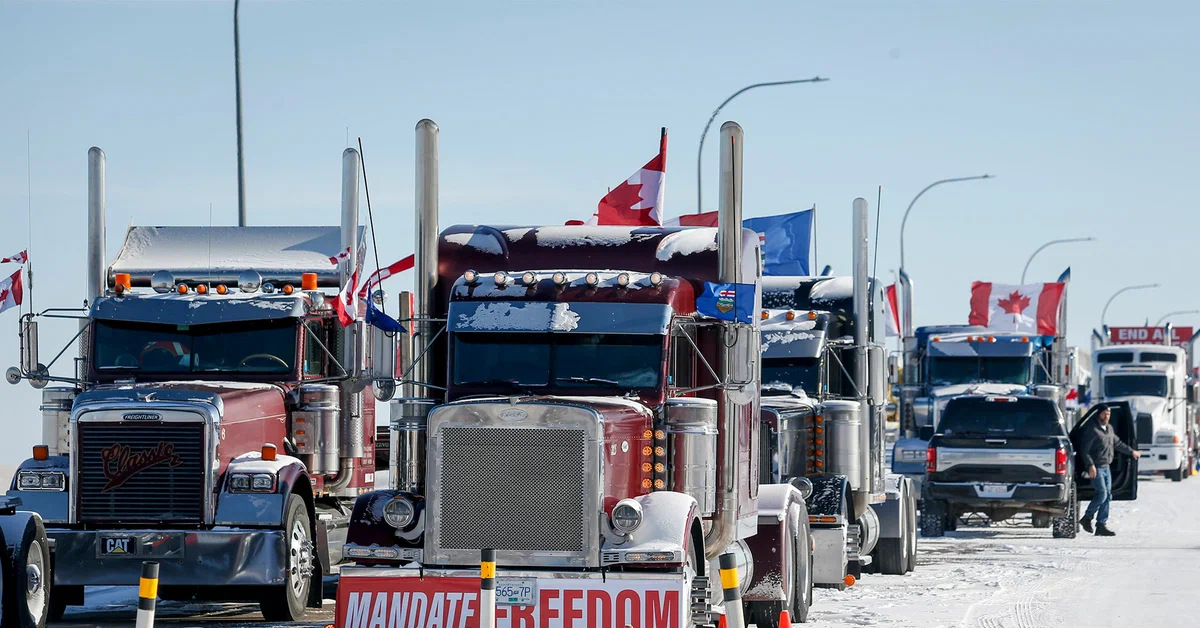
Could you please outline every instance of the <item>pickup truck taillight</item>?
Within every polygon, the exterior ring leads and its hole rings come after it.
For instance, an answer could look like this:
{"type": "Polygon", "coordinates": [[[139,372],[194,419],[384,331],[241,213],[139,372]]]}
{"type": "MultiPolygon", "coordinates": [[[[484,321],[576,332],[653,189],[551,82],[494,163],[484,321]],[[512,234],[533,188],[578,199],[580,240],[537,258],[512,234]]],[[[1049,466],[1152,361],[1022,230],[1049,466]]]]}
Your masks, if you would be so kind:
{"type": "Polygon", "coordinates": [[[1055,465],[1055,473],[1059,475],[1064,475],[1067,471],[1067,450],[1061,447],[1056,450],[1055,465]]]}
{"type": "Polygon", "coordinates": [[[929,473],[933,473],[937,471],[937,453],[935,447],[928,447],[926,455],[926,471],[929,473]]]}

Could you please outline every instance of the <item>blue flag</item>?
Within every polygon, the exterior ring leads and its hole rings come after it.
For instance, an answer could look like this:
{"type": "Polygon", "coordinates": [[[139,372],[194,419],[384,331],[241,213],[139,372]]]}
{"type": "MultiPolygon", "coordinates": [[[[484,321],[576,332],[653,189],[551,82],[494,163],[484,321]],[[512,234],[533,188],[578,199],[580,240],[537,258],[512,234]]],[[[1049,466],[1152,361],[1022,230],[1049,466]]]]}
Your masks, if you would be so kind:
{"type": "Polygon", "coordinates": [[[754,284],[720,283],[705,282],[703,294],[696,298],[696,311],[702,315],[713,318],[744,323],[753,323],[755,296],[755,288],[754,284]]]}
{"type": "Polygon", "coordinates": [[[796,275],[805,276],[810,274],[809,259],[813,221],[816,212],[812,209],[781,215],[744,219],[743,226],[758,233],[763,257],[763,274],[768,276],[775,275],[796,275]]]}
{"type": "Polygon", "coordinates": [[[385,332],[406,332],[405,328],[395,319],[389,316],[375,307],[372,298],[365,299],[367,304],[365,318],[366,323],[371,325],[385,332]]]}

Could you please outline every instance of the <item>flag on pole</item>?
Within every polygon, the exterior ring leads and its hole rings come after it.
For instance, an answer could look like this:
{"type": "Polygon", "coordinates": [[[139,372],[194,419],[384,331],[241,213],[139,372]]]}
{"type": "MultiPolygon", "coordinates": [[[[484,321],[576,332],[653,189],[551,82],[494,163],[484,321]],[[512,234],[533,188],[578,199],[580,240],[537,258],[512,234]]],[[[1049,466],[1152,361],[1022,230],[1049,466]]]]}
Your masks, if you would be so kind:
{"type": "Polygon", "coordinates": [[[384,268],[379,269],[370,275],[359,293],[359,298],[366,298],[370,290],[392,276],[399,273],[414,268],[415,256],[411,254],[384,268]]]}
{"type": "Polygon", "coordinates": [[[659,153],[641,168],[618,186],[607,193],[599,202],[592,224],[605,225],[658,226],[663,223],[663,209],[665,189],[665,172],[667,141],[667,134],[665,126],[661,132],[659,153]]]}
{"type": "Polygon", "coordinates": [[[337,265],[340,261],[349,257],[351,247],[347,247],[344,249],[335,256],[328,257],[332,265],[337,265]]]}
{"type": "Polygon", "coordinates": [[[885,302],[884,302],[886,314],[886,336],[891,337],[900,336],[899,330],[897,289],[897,285],[894,283],[885,287],[885,302]]]}
{"type": "Polygon", "coordinates": [[[973,282],[971,290],[969,324],[980,325],[996,330],[1024,332],[1032,334],[1051,336],[1057,335],[1060,311],[1059,307],[1065,284],[1060,282],[1019,285],[994,284],[989,282],[973,282]]]}
{"type": "Polygon", "coordinates": [[[810,274],[809,259],[814,210],[810,209],[787,214],[744,219],[743,226],[758,233],[763,259],[763,274],[767,276],[789,275],[806,276],[810,274]]]}
{"type": "Polygon", "coordinates": [[[366,248],[365,241],[360,240],[354,267],[349,278],[338,294],[333,307],[338,316],[339,321],[343,327],[350,326],[358,317],[358,307],[357,298],[359,278],[364,265],[366,248]]]}
{"type": "Polygon", "coordinates": [[[29,260],[27,249],[8,257],[0,258],[0,263],[10,263],[8,262],[23,264],[29,260]]]}
{"type": "Polygon", "coordinates": [[[702,315],[717,319],[745,323],[753,323],[755,299],[755,284],[725,283],[705,282],[703,293],[696,298],[696,311],[702,315]]]}
{"type": "Polygon", "coordinates": [[[14,273],[0,282],[0,312],[22,304],[23,297],[22,270],[20,268],[14,273]]]}
{"type": "Polygon", "coordinates": [[[714,227],[718,226],[718,211],[711,211],[695,214],[683,214],[676,218],[671,218],[664,222],[664,226],[714,227]]]}

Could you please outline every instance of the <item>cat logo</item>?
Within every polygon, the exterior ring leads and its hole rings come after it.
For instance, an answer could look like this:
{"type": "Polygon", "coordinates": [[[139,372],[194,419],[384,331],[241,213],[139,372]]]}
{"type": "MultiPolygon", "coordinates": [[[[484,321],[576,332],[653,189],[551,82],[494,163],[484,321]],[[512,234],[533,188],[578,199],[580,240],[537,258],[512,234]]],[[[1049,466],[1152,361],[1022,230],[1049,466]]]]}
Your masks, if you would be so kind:
{"type": "Polygon", "coordinates": [[[103,555],[129,555],[133,553],[133,549],[131,545],[132,537],[124,536],[126,537],[103,537],[102,540],[103,545],[101,549],[103,555]]]}

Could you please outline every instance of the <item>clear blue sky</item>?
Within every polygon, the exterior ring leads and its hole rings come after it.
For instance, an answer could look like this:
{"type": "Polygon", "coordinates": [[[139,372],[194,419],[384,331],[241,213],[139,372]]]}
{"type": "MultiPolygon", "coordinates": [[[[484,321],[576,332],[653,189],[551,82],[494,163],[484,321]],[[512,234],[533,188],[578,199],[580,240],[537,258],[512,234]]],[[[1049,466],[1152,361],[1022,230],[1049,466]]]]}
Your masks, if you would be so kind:
{"type": "MultiPolygon", "coordinates": [[[[559,223],[591,214],[599,197],[654,154],[659,126],[669,127],[667,215],[694,210],[697,136],[711,111],[729,93],[750,82],[822,75],[832,82],[749,92],[722,115],[746,129],[745,207],[749,216],[819,206],[819,263],[849,271],[850,201],[884,192],[878,272],[897,268],[900,216],[911,197],[933,179],[990,172],[998,179],[941,187],[922,198],[909,221],[905,255],[917,288],[916,323],[965,322],[971,280],[1016,282],[1028,255],[1045,240],[1091,234],[1098,243],[1049,248],[1033,263],[1031,279],[1051,280],[1069,264],[1074,270],[1070,301],[1070,340],[1083,345],[1114,288],[1154,279],[1162,289],[1122,296],[1109,311],[1109,323],[1139,323],[1172,310],[1200,308],[1192,286],[1196,161],[1200,4],[1193,2],[969,2],[779,3],[732,9],[729,3],[537,3],[246,2],[241,9],[248,204],[252,224],[337,223],[341,150],[349,137],[363,137],[382,255],[390,261],[411,251],[413,126],[423,116],[441,124],[442,222],[559,223]]],[[[127,224],[204,224],[236,221],[231,2],[0,2],[0,254],[26,248],[26,131],[32,136],[33,252],[37,307],[77,305],[83,297],[87,148],[99,145],[108,153],[109,255],[115,254],[127,224]]],[[[9,410],[0,461],[14,461],[40,436],[36,392],[3,384],[0,399],[9,410]]],[[[0,363],[17,362],[16,311],[1,314],[0,363]]],[[[714,133],[706,151],[706,208],[716,206],[714,133]]],[[[51,355],[67,338],[68,325],[45,327],[42,351],[51,355]]]]}

